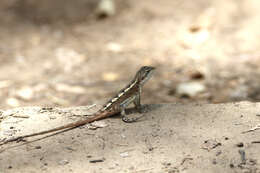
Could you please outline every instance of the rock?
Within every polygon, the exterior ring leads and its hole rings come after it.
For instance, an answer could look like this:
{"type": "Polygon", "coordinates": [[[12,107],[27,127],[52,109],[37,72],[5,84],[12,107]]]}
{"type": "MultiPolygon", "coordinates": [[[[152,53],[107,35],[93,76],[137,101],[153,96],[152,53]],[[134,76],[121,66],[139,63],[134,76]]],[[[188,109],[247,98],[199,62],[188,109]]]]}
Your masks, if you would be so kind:
{"type": "Polygon", "coordinates": [[[117,53],[122,51],[122,46],[120,44],[113,42],[109,42],[107,45],[107,50],[113,52],[117,53]]]}
{"type": "Polygon", "coordinates": [[[104,121],[96,121],[92,123],[91,124],[91,125],[98,128],[102,128],[108,126],[104,121]]]}
{"type": "Polygon", "coordinates": [[[65,165],[69,163],[69,161],[65,159],[64,160],[60,160],[58,163],[60,164],[58,165],[65,165]]]}
{"type": "Polygon", "coordinates": [[[115,7],[114,0],[100,0],[100,1],[97,8],[97,12],[96,12],[98,17],[101,18],[112,16],[115,14],[115,7]]]}
{"type": "Polygon", "coordinates": [[[124,158],[129,156],[129,153],[127,152],[123,152],[125,153],[120,153],[120,156],[124,158]]]}
{"type": "Polygon", "coordinates": [[[240,142],[235,145],[238,147],[243,147],[244,146],[243,142],[240,142]]]}
{"type": "Polygon", "coordinates": [[[206,87],[202,84],[198,82],[187,82],[185,83],[181,83],[177,86],[176,93],[182,96],[185,96],[192,97],[196,95],[201,92],[205,91],[206,87]]]}
{"type": "Polygon", "coordinates": [[[116,73],[112,72],[105,72],[107,73],[103,73],[102,76],[103,80],[110,82],[113,81],[117,80],[119,77],[120,76],[116,73]]]}

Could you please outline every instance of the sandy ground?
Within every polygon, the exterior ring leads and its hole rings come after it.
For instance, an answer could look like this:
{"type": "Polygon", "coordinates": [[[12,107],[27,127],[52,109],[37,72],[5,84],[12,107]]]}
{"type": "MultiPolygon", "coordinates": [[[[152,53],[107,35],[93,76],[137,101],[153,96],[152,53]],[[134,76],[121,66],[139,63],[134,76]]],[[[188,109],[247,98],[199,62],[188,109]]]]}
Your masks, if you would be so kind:
{"type": "MultiPolygon", "coordinates": [[[[5,149],[0,155],[0,170],[5,173],[12,172],[87,172],[91,173],[98,172],[148,172],[152,173],[165,172],[171,173],[176,172],[248,172],[256,173],[260,172],[260,164],[259,166],[260,152],[259,143],[251,143],[256,141],[260,142],[259,134],[259,130],[246,133],[242,133],[260,124],[259,113],[260,103],[240,102],[239,103],[219,104],[190,104],[186,105],[176,104],[146,105],[143,119],[138,122],[130,124],[124,123],[117,117],[99,121],[99,126],[104,127],[92,130],[85,127],[77,129],[23,145],[19,146],[22,143],[10,144],[2,146],[1,150],[5,149]],[[18,146],[13,148],[8,148],[12,146],[18,146]]],[[[8,110],[8,113],[13,112],[12,117],[6,117],[0,126],[6,134],[11,131],[16,132],[15,136],[53,127],[79,118],[69,116],[71,112],[86,112],[86,107],[78,107],[63,109],[53,109],[51,112],[45,111],[38,107],[31,108],[27,107],[13,110],[8,110]],[[18,118],[18,115],[30,114],[30,118],[18,118]]],[[[35,138],[28,140],[30,141],[41,138],[35,138]]]]}

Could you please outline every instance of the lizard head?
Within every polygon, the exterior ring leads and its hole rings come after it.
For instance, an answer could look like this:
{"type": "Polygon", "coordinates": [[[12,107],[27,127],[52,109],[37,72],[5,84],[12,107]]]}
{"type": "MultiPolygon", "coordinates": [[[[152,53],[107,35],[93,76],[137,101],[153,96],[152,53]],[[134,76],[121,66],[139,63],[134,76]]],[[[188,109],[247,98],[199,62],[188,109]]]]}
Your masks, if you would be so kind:
{"type": "Polygon", "coordinates": [[[142,66],[138,72],[137,72],[136,76],[141,85],[142,85],[149,79],[150,79],[155,69],[155,67],[149,66],[143,66],[143,68],[142,66]]]}

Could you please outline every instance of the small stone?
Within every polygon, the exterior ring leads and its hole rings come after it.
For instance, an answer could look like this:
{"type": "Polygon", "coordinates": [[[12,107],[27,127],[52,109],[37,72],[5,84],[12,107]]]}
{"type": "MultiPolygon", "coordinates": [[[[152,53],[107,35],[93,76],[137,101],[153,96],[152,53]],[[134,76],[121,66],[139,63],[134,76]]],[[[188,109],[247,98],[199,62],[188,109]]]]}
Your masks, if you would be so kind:
{"type": "Polygon", "coordinates": [[[103,80],[110,82],[117,80],[119,77],[120,76],[116,73],[112,72],[106,72],[108,73],[103,73],[102,76],[103,80]]]}
{"type": "Polygon", "coordinates": [[[101,18],[102,18],[114,15],[115,13],[115,7],[114,0],[101,0],[99,3],[97,8],[97,12],[96,12],[98,17],[101,18]]]}
{"type": "Polygon", "coordinates": [[[243,147],[245,145],[241,142],[240,141],[239,143],[235,145],[238,147],[243,147]]]}
{"type": "Polygon", "coordinates": [[[167,167],[172,165],[171,164],[170,162],[169,162],[164,162],[161,164],[167,167]]]}
{"type": "Polygon", "coordinates": [[[124,158],[129,156],[129,153],[127,152],[123,152],[125,153],[120,153],[120,156],[124,158]]]}
{"type": "Polygon", "coordinates": [[[95,130],[99,127],[92,126],[91,124],[87,124],[86,127],[90,130],[95,130]]]}
{"type": "Polygon", "coordinates": [[[90,124],[93,126],[99,128],[103,128],[107,126],[109,126],[104,122],[106,121],[96,121],[90,124]]]}
{"type": "Polygon", "coordinates": [[[113,42],[111,42],[107,44],[107,50],[113,52],[117,53],[122,51],[122,46],[120,44],[113,42]]]}
{"type": "Polygon", "coordinates": [[[205,149],[209,151],[217,147],[223,145],[221,143],[216,140],[211,139],[204,141],[204,144],[202,145],[202,149],[205,149]]]}
{"type": "Polygon", "coordinates": [[[71,151],[75,151],[76,150],[71,147],[66,147],[67,150],[71,151]]]}
{"type": "Polygon", "coordinates": [[[121,134],[122,139],[123,138],[125,138],[127,137],[123,134],[121,134]]]}
{"type": "Polygon", "coordinates": [[[52,119],[52,120],[58,118],[54,115],[49,115],[49,118],[52,119]]]}
{"type": "Polygon", "coordinates": [[[202,84],[198,82],[189,82],[185,83],[181,83],[177,86],[176,91],[176,93],[182,96],[186,96],[191,97],[195,96],[199,93],[205,91],[206,87],[202,84]]]}
{"type": "Polygon", "coordinates": [[[58,163],[60,164],[58,165],[65,165],[69,163],[69,161],[65,159],[64,160],[60,160],[58,163]]]}
{"type": "Polygon", "coordinates": [[[249,165],[256,165],[257,164],[257,160],[255,159],[249,159],[249,165]]]}
{"type": "Polygon", "coordinates": [[[200,73],[202,72],[197,71],[195,72],[190,75],[191,79],[203,79],[204,78],[204,74],[200,73]]]}
{"type": "Polygon", "coordinates": [[[41,149],[43,147],[39,146],[36,146],[35,149],[41,149]]]}
{"type": "Polygon", "coordinates": [[[223,152],[221,151],[217,151],[216,154],[216,156],[218,156],[223,152]]]}

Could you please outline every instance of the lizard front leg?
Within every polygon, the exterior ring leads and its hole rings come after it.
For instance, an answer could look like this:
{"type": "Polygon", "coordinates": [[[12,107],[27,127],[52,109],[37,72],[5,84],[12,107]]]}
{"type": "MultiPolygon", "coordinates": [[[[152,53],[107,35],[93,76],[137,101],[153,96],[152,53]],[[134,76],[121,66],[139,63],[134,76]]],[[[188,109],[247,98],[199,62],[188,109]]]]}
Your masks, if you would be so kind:
{"type": "Polygon", "coordinates": [[[137,94],[136,95],[135,99],[133,101],[134,104],[136,109],[139,113],[143,113],[142,108],[141,101],[140,103],[141,99],[140,97],[141,95],[141,87],[140,87],[137,94]]]}
{"type": "Polygon", "coordinates": [[[125,110],[129,104],[133,102],[135,106],[135,107],[139,113],[142,113],[142,110],[140,102],[140,95],[139,93],[135,95],[127,99],[127,100],[120,104],[120,107],[122,119],[124,122],[129,123],[135,122],[141,117],[132,118],[128,118],[125,112],[125,110]]]}
{"type": "Polygon", "coordinates": [[[125,110],[128,106],[130,104],[136,99],[136,95],[133,95],[133,96],[127,99],[119,105],[120,113],[121,111],[122,121],[123,121],[127,123],[131,123],[136,121],[138,118],[128,118],[125,112],[125,110]]]}

